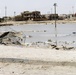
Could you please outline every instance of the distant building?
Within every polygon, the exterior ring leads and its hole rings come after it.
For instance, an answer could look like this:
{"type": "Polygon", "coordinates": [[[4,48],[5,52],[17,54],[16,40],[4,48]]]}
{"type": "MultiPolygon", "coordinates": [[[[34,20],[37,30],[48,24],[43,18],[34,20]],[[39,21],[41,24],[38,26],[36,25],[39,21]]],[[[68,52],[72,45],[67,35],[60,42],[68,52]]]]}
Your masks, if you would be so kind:
{"type": "Polygon", "coordinates": [[[57,19],[58,21],[58,14],[50,14],[49,19],[49,20],[53,20],[57,19]]]}
{"type": "Polygon", "coordinates": [[[14,21],[23,21],[22,15],[17,15],[16,17],[15,15],[14,21]]]}
{"type": "Polygon", "coordinates": [[[25,11],[21,13],[21,15],[16,16],[15,19],[16,21],[20,21],[23,20],[21,21],[30,20],[39,20],[41,17],[40,11],[35,11],[31,12],[27,11],[25,11]]]}
{"type": "Polygon", "coordinates": [[[0,22],[3,22],[5,20],[2,18],[0,18],[0,22]]]}
{"type": "Polygon", "coordinates": [[[6,22],[9,21],[13,20],[12,19],[12,17],[3,17],[2,20],[6,22]]]}
{"type": "Polygon", "coordinates": [[[56,14],[45,14],[45,16],[47,19],[48,20],[53,20],[58,19],[58,14],[54,15],[56,14]]]}
{"type": "Polygon", "coordinates": [[[65,14],[60,14],[58,18],[58,20],[62,20],[67,19],[67,15],[65,14]]]}
{"type": "Polygon", "coordinates": [[[30,11],[25,11],[20,14],[22,15],[19,15],[15,16],[15,20],[18,21],[25,21],[29,20],[38,21],[45,20],[47,19],[43,16],[45,15],[41,15],[40,11],[36,11],[28,12],[30,11]]]}
{"type": "Polygon", "coordinates": [[[27,11],[23,11],[25,12],[21,13],[23,20],[37,20],[41,19],[41,15],[40,11],[35,11],[31,12],[27,11]]]}
{"type": "Polygon", "coordinates": [[[49,18],[50,14],[44,14],[43,16],[48,20],[49,20],[49,18]]]}
{"type": "Polygon", "coordinates": [[[68,14],[67,17],[67,19],[72,20],[76,20],[76,15],[74,14],[68,14]]]}

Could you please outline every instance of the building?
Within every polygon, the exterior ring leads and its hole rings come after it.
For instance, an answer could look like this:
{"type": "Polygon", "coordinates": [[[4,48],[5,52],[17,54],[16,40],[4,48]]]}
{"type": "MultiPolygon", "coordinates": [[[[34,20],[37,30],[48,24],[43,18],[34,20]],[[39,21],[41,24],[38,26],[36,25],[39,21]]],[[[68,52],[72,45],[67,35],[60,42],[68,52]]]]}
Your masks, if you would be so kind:
{"type": "Polygon", "coordinates": [[[50,14],[49,16],[49,20],[53,20],[57,19],[58,21],[58,16],[59,18],[58,14],[50,14]]]}
{"type": "Polygon", "coordinates": [[[50,14],[44,14],[43,16],[48,20],[49,20],[49,18],[50,14]]]}
{"type": "Polygon", "coordinates": [[[74,14],[68,14],[67,17],[67,19],[72,20],[76,20],[76,15],[74,14]]]}
{"type": "Polygon", "coordinates": [[[28,12],[30,11],[25,11],[20,14],[22,15],[19,15],[15,16],[15,21],[25,21],[29,20],[36,21],[41,21],[46,20],[46,19],[44,15],[41,15],[40,11],[36,11],[28,12]]]}
{"type": "Polygon", "coordinates": [[[58,20],[63,20],[67,19],[67,14],[60,14],[58,18],[58,20]]]}
{"type": "Polygon", "coordinates": [[[23,19],[21,15],[17,15],[16,17],[15,15],[14,21],[23,21],[23,19]]]}
{"type": "Polygon", "coordinates": [[[58,17],[58,14],[54,15],[56,14],[45,14],[46,19],[49,20],[53,20],[58,19],[59,15],[58,17]]]}
{"type": "Polygon", "coordinates": [[[23,11],[25,12],[21,13],[23,20],[37,20],[41,18],[41,15],[40,11],[35,11],[31,12],[27,11],[23,11]]]}

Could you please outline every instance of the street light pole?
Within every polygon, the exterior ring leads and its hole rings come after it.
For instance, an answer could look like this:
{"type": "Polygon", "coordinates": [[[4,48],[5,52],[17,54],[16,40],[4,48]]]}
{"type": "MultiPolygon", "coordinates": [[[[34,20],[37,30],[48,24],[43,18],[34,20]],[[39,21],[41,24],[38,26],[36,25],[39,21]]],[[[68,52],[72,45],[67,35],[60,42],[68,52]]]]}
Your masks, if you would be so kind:
{"type": "Polygon", "coordinates": [[[7,7],[5,5],[5,18],[7,14],[7,7]]]}
{"type": "Polygon", "coordinates": [[[74,6],[72,6],[73,16],[74,14],[74,6]]]}
{"type": "Polygon", "coordinates": [[[56,47],[57,45],[57,30],[56,19],[57,19],[56,16],[56,8],[57,4],[55,3],[54,2],[54,7],[55,15],[54,13],[55,21],[55,33],[56,43],[56,47]]]}
{"type": "Polygon", "coordinates": [[[16,12],[14,10],[14,22],[15,20],[16,12]]]}
{"type": "Polygon", "coordinates": [[[7,7],[5,5],[5,22],[7,22],[7,7]]]}
{"type": "Polygon", "coordinates": [[[52,13],[52,7],[51,9],[51,15],[52,13]]]}

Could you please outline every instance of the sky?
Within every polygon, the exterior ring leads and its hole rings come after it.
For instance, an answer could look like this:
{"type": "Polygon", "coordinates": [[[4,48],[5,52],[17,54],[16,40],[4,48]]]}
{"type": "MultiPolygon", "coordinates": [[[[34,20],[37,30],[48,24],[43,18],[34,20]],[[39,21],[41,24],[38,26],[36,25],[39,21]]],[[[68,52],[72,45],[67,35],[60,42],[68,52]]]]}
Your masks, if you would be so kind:
{"type": "Polygon", "coordinates": [[[54,3],[57,3],[57,8],[56,6],[57,10],[56,8],[58,14],[71,14],[76,12],[76,0],[0,0],[0,17],[6,16],[5,15],[5,7],[7,7],[7,16],[14,16],[14,12],[16,12],[16,15],[19,15],[21,12],[26,11],[41,11],[41,14],[47,14],[54,13],[54,5],[53,7],[54,3]]]}

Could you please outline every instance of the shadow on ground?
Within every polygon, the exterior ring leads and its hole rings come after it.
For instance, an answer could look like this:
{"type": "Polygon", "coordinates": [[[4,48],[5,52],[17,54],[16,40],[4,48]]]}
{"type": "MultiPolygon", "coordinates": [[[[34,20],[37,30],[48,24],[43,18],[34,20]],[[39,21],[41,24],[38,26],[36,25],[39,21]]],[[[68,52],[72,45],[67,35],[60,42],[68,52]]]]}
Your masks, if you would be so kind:
{"type": "Polygon", "coordinates": [[[24,59],[12,58],[0,58],[0,63],[19,63],[26,64],[39,65],[48,65],[52,66],[50,65],[55,66],[75,66],[76,68],[76,62],[71,62],[63,61],[65,62],[52,61],[48,61],[36,60],[24,59]]]}

